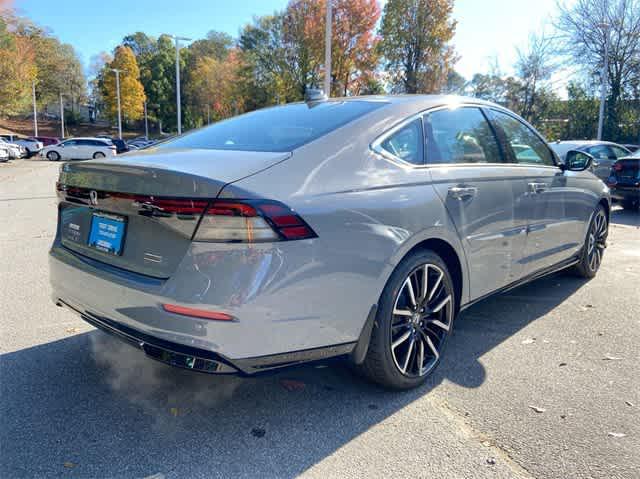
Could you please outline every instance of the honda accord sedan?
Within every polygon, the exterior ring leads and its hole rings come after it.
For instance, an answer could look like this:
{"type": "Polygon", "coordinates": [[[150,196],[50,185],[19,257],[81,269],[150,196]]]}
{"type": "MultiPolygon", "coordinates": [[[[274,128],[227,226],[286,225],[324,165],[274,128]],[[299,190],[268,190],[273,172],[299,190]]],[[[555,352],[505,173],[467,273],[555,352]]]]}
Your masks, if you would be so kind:
{"type": "Polygon", "coordinates": [[[590,172],[591,155],[571,150],[562,163],[532,126],[504,108],[481,100],[447,96],[383,96],[309,101],[264,109],[223,121],[125,157],[63,164],[57,185],[59,219],[57,233],[50,252],[50,271],[54,303],[73,309],[87,322],[141,349],[151,358],[179,367],[216,374],[249,374],[337,356],[348,357],[366,377],[389,388],[406,389],[421,384],[440,362],[458,312],[485,298],[566,267],[589,279],[599,270],[606,244],[610,204],[608,188],[590,172]]]}

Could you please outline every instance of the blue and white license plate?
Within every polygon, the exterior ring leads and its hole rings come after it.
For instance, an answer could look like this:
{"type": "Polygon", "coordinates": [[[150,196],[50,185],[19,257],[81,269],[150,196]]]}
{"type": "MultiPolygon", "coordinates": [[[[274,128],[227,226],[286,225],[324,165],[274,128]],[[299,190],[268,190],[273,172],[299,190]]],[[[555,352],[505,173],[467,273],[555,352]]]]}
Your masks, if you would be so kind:
{"type": "Polygon", "coordinates": [[[103,213],[93,213],[90,232],[89,236],[88,245],[95,248],[100,251],[119,256],[122,252],[126,227],[126,219],[120,216],[103,213]]]}

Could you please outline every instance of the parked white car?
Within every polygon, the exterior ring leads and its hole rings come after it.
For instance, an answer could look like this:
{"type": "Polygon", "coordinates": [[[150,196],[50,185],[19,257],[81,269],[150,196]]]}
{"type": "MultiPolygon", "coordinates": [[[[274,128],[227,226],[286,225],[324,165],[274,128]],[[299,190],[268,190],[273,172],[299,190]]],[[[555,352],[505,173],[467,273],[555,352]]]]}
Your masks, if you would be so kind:
{"type": "Polygon", "coordinates": [[[9,152],[9,148],[3,145],[0,145],[0,162],[7,162],[10,158],[9,152]]]}
{"type": "Polygon", "coordinates": [[[95,159],[99,158],[112,157],[116,155],[116,147],[112,144],[110,140],[99,138],[73,138],[61,142],[55,145],[48,146],[42,149],[41,156],[51,161],[83,159],[95,159]]]}
{"type": "Polygon", "coordinates": [[[3,134],[5,135],[0,135],[0,137],[4,139],[8,142],[16,144],[21,146],[26,149],[26,156],[29,157],[33,156],[39,153],[43,148],[43,143],[37,140],[29,138],[14,134],[3,134]]]}
{"type": "Polygon", "coordinates": [[[0,145],[8,149],[9,153],[9,159],[16,159],[23,158],[27,156],[27,152],[25,147],[17,144],[8,142],[0,135],[0,145]]]}

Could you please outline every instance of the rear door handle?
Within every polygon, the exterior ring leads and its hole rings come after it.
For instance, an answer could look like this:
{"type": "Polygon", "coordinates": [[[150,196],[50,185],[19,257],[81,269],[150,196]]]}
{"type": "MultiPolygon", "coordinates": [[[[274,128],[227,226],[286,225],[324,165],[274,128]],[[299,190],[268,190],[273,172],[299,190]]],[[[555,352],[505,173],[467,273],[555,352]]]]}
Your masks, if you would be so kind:
{"type": "Polygon", "coordinates": [[[528,184],[530,192],[535,193],[540,193],[548,189],[546,183],[541,183],[533,182],[528,184]]]}
{"type": "Polygon", "coordinates": [[[477,192],[477,188],[470,186],[455,186],[448,189],[448,195],[453,198],[462,200],[471,198],[475,196],[477,192]]]}

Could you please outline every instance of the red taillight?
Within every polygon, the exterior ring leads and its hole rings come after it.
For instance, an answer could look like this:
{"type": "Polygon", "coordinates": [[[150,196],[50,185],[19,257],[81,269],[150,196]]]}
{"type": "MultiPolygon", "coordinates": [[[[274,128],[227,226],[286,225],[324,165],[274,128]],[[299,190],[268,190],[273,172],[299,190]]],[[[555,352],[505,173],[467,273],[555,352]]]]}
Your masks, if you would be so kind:
{"type": "Polygon", "coordinates": [[[204,319],[224,321],[232,321],[236,318],[228,314],[220,312],[192,308],[171,304],[163,304],[162,306],[165,311],[176,314],[204,319]]]}
{"type": "Polygon", "coordinates": [[[214,200],[206,211],[195,235],[193,240],[202,241],[241,242],[260,242],[298,240],[318,237],[302,218],[285,205],[274,201],[254,200],[214,200]]]}

